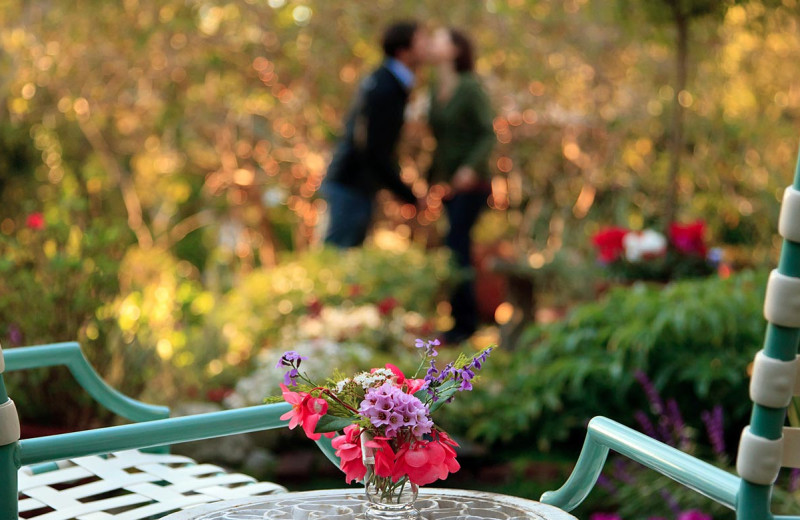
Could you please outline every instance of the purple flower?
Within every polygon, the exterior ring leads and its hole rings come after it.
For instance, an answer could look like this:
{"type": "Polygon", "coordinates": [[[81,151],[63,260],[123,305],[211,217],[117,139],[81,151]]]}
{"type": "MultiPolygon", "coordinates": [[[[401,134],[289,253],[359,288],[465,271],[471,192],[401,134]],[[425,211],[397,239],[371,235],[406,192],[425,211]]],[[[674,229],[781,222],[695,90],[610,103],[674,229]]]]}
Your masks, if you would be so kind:
{"type": "Polygon", "coordinates": [[[410,428],[413,434],[420,438],[431,431],[433,423],[428,416],[428,409],[419,399],[412,395],[406,393],[390,382],[386,382],[382,386],[369,389],[359,407],[359,413],[370,420],[371,424],[376,427],[385,427],[385,435],[390,438],[396,437],[399,430],[404,427],[410,428]]]}
{"type": "Polygon", "coordinates": [[[299,372],[296,368],[292,368],[284,374],[284,384],[287,386],[297,386],[296,378],[299,377],[299,372]]]}
{"type": "Polygon", "coordinates": [[[794,467],[790,474],[790,479],[788,487],[790,492],[796,492],[800,487],[800,469],[794,467]]]}
{"type": "Polygon", "coordinates": [[[713,518],[709,515],[697,510],[688,510],[690,511],[685,511],[680,514],[677,518],[677,520],[713,520],[713,518]]]}
{"type": "Polygon", "coordinates": [[[659,489],[659,493],[667,504],[671,511],[676,515],[680,514],[681,509],[677,499],[665,488],[659,489]]]}
{"type": "Polygon", "coordinates": [[[636,371],[635,377],[642,387],[651,405],[652,412],[659,416],[662,412],[663,414],[664,406],[661,397],[652,382],[643,371],[636,371]]]}
{"type": "Polygon", "coordinates": [[[598,476],[597,484],[608,492],[613,496],[617,495],[619,490],[615,484],[605,475],[602,474],[598,476]]]}
{"type": "Polygon", "coordinates": [[[304,361],[308,357],[301,356],[297,351],[286,351],[281,357],[276,366],[276,368],[287,367],[291,367],[284,375],[284,384],[287,386],[296,386],[297,384],[296,380],[300,375],[298,369],[303,359],[304,361]]]}
{"type": "Polygon", "coordinates": [[[425,356],[432,357],[438,356],[438,352],[435,347],[438,347],[440,344],[440,340],[436,339],[429,341],[425,341],[421,339],[416,339],[415,344],[416,349],[425,349],[425,356]]]}
{"type": "Polygon", "coordinates": [[[690,441],[687,430],[677,403],[674,399],[669,399],[666,406],[667,416],[672,424],[673,429],[679,439],[681,449],[687,449],[691,441],[690,441]]]}
{"type": "Polygon", "coordinates": [[[18,326],[12,323],[8,328],[8,334],[11,345],[21,345],[23,338],[22,332],[18,326]]]}
{"type": "Polygon", "coordinates": [[[723,411],[721,406],[718,405],[713,408],[711,412],[705,411],[701,413],[701,417],[706,427],[707,433],[713,449],[714,453],[719,456],[725,456],[724,428],[723,423],[723,411]]]}
{"type": "Polygon", "coordinates": [[[435,363],[435,360],[431,359],[430,362],[430,366],[428,370],[424,379],[429,382],[432,380],[434,380],[439,373],[435,363]]]}
{"type": "Polygon", "coordinates": [[[294,351],[286,351],[281,357],[279,361],[276,366],[276,368],[280,368],[283,366],[292,366],[299,367],[302,360],[308,359],[307,357],[301,356],[298,352],[294,351]]]}
{"type": "Polygon", "coordinates": [[[644,433],[650,437],[658,439],[658,435],[649,417],[642,410],[638,410],[634,413],[634,417],[641,427],[644,433]]]}
{"type": "Polygon", "coordinates": [[[620,516],[614,513],[594,513],[590,516],[590,520],[622,520],[620,516]]]}

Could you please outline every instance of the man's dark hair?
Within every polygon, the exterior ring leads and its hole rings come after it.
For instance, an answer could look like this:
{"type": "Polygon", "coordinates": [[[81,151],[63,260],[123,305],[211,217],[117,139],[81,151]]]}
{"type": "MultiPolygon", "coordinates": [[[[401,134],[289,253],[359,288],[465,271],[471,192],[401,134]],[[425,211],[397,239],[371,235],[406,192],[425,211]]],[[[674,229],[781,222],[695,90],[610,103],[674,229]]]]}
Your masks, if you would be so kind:
{"type": "Polygon", "coordinates": [[[458,50],[458,53],[455,59],[455,68],[457,72],[470,72],[474,70],[474,47],[469,37],[461,31],[456,29],[450,28],[449,31],[452,42],[458,50]]]}
{"type": "Polygon", "coordinates": [[[419,26],[417,22],[413,21],[403,21],[395,23],[388,27],[384,33],[382,44],[384,52],[388,57],[396,57],[400,51],[411,47],[413,38],[419,26]]]}

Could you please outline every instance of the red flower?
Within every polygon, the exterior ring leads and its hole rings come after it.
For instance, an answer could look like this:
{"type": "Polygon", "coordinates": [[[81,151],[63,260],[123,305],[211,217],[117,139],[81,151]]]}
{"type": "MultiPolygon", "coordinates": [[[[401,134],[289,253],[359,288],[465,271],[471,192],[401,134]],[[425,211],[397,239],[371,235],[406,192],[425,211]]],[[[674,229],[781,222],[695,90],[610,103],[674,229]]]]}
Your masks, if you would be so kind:
{"type": "Polygon", "coordinates": [[[683,225],[672,223],[669,230],[670,240],[675,249],[681,253],[705,257],[707,253],[707,249],[704,238],[705,232],[705,221],[699,220],[691,224],[683,225]]]}
{"type": "Polygon", "coordinates": [[[358,284],[354,284],[349,287],[348,295],[351,299],[352,298],[359,296],[362,294],[362,287],[358,284]]]}
{"type": "Polygon", "coordinates": [[[395,454],[389,443],[389,439],[385,437],[376,437],[366,442],[365,446],[372,449],[373,456],[375,460],[374,467],[375,474],[380,477],[392,477],[395,470],[395,454]]]}
{"type": "Polygon", "coordinates": [[[384,366],[391,371],[395,376],[396,384],[401,387],[405,384],[406,388],[406,393],[413,394],[422,389],[428,384],[424,379],[407,379],[399,367],[390,363],[388,363],[384,366]]]}
{"type": "Polygon", "coordinates": [[[322,302],[317,298],[312,298],[308,304],[307,309],[308,315],[312,318],[318,318],[321,314],[323,307],[322,302]]]}
{"type": "MultiPolygon", "coordinates": [[[[320,440],[321,434],[314,432],[320,418],[327,413],[328,404],[323,398],[315,398],[308,393],[304,392],[291,392],[284,384],[280,384],[284,400],[288,403],[292,405],[292,409],[280,417],[281,420],[290,419],[289,429],[294,429],[297,425],[301,426],[309,439],[314,440],[320,440]]],[[[325,436],[329,438],[334,436],[334,433],[326,433],[325,436]]]]}
{"type": "Polygon", "coordinates": [[[233,389],[229,388],[217,387],[219,388],[213,388],[208,390],[206,394],[207,399],[212,402],[221,402],[227,397],[233,393],[233,389]]]}
{"type": "Polygon", "coordinates": [[[363,463],[362,458],[362,452],[360,436],[361,431],[357,425],[353,424],[344,428],[344,435],[335,437],[332,441],[332,445],[336,450],[335,454],[340,460],[340,468],[345,474],[346,482],[356,481],[360,481],[364,479],[366,472],[366,468],[363,463]]]}
{"type": "Polygon", "coordinates": [[[40,230],[45,227],[45,223],[43,215],[40,211],[29,215],[26,220],[26,227],[33,230],[40,230]]]}
{"type": "Polygon", "coordinates": [[[393,297],[387,297],[380,301],[377,305],[379,313],[383,316],[387,316],[398,306],[399,302],[393,297]]]}
{"type": "Polygon", "coordinates": [[[592,239],[592,243],[598,251],[598,260],[603,263],[610,263],[620,258],[624,251],[623,238],[629,232],[625,228],[608,228],[595,234],[592,239]]]}
{"type": "Polygon", "coordinates": [[[433,441],[419,441],[404,445],[397,454],[393,477],[395,481],[406,475],[412,483],[419,485],[427,485],[437,480],[447,478],[448,474],[459,470],[460,466],[456,459],[456,454],[453,447],[458,445],[445,433],[440,431],[439,438],[433,441]]]}

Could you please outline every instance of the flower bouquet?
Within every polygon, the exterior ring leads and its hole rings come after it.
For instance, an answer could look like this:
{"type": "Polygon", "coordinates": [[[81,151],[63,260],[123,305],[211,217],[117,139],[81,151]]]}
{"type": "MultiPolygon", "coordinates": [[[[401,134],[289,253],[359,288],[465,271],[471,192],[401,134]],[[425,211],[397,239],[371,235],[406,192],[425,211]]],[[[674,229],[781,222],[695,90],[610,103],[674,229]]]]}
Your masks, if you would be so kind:
{"type": "Polygon", "coordinates": [[[640,231],[633,231],[617,227],[601,230],[592,237],[592,242],[597,251],[597,259],[600,264],[606,267],[611,275],[624,281],[645,280],[663,282],[675,279],[710,275],[719,262],[720,250],[714,249],[709,252],[705,242],[705,223],[700,221],[691,224],[683,225],[672,223],[669,227],[669,237],[651,229],[640,231]]]}
{"type": "Polygon", "coordinates": [[[336,371],[324,384],[319,384],[300,371],[300,366],[305,357],[294,351],[284,353],[277,365],[286,369],[282,391],[282,399],[293,406],[281,419],[289,419],[290,430],[300,426],[311,440],[319,440],[323,435],[331,439],[347,482],[364,481],[368,502],[367,518],[415,518],[419,515],[413,507],[419,487],[444,478],[460,468],[454,448],[458,446],[449,435],[434,424],[431,414],[444,404],[451,401],[458,392],[471,390],[473,379],[494,347],[489,347],[472,356],[462,355],[439,370],[436,363],[438,340],[430,341],[416,340],[416,346],[422,359],[413,377],[406,377],[399,368],[391,364],[349,377],[336,371]],[[424,377],[418,378],[424,369],[424,377]]]}

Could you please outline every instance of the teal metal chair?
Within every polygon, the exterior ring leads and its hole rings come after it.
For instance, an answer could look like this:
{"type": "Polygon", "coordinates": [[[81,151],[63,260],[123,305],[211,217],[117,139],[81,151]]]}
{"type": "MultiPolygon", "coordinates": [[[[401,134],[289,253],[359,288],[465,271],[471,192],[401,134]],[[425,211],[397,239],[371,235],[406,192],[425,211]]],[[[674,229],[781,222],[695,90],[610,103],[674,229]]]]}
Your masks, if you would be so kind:
{"type": "MultiPolygon", "coordinates": [[[[124,396],[107,385],[90,366],[76,342],[0,350],[0,520],[15,520],[34,517],[43,520],[135,520],[154,517],[196,505],[225,499],[245,497],[285,491],[283,487],[270,483],[260,483],[245,475],[227,473],[219,467],[197,463],[188,458],[168,454],[168,446],[177,443],[282,427],[286,424],[279,417],[291,408],[286,402],[169,419],[169,408],[145,404],[124,396]],[[6,371],[47,367],[65,365],[85,390],[104,407],[135,423],[124,425],[39,438],[20,440],[20,425],[15,405],[7,394],[2,374],[6,371]]],[[[323,438],[318,444],[327,457],[337,462],[329,441],[323,438]]]]}
{"type": "Polygon", "coordinates": [[[768,322],[764,348],[756,354],[750,386],[750,395],[753,405],[750,424],[742,433],[736,464],[738,477],[604,417],[596,417],[590,421],[585,443],[572,474],[559,490],[545,493],[540,501],[571,511],[586,498],[597,481],[610,449],[661,473],[735,511],[737,520],[800,520],[799,516],[779,516],[770,512],[772,489],[781,467],[800,468],[800,428],[784,427],[787,408],[794,394],[800,395],[798,344],[800,340],[800,162],[799,158],[793,185],[785,190],[778,229],[784,240],[779,265],[769,278],[764,313],[768,322]]]}

